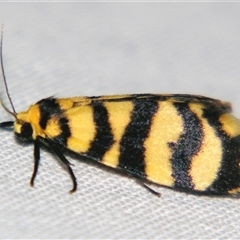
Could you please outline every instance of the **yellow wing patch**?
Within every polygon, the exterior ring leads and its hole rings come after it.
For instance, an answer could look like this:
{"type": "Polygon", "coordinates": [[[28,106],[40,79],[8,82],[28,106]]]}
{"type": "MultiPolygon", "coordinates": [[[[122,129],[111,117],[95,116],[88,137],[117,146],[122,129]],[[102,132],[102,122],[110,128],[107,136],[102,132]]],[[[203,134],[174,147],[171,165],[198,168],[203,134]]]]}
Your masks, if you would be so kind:
{"type": "Polygon", "coordinates": [[[94,138],[96,130],[93,115],[93,109],[89,106],[78,106],[80,107],[75,107],[65,111],[64,115],[66,116],[69,122],[70,129],[71,131],[71,135],[68,139],[67,143],[67,147],[73,151],[80,153],[86,152],[89,149],[90,145],[94,138]]]}
{"type": "Polygon", "coordinates": [[[109,121],[114,139],[114,143],[110,150],[107,151],[104,156],[102,162],[103,164],[116,168],[118,164],[118,159],[120,152],[120,142],[122,138],[124,132],[127,126],[131,119],[131,113],[133,109],[133,105],[131,101],[126,101],[119,104],[115,102],[105,102],[104,104],[108,112],[109,117],[109,121]]]}
{"type": "Polygon", "coordinates": [[[146,172],[147,178],[152,181],[167,186],[172,186],[174,182],[172,175],[172,166],[170,161],[172,153],[168,143],[173,142],[177,142],[183,130],[182,125],[183,123],[181,118],[178,114],[175,108],[171,102],[166,101],[164,102],[159,102],[159,109],[155,116],[151,125],[149,136],[146,140],[144,144],[145,150],[146,172]]]}
{"type": "Polygon", "coordinates": [[[202,117],[202,110],[203,106],[200,104],[189,104],[190,108],[201,120],[204,138],[200,149],[197,154],[193,157],[191,167],[190,174],[195,187],[194,188],[195,190],[202,191],[209,187],[215,179],[221,165],[222,154],[222,150],[221,141],[216,134],[214,129],[209,125],[206,119],[202,117]]]}

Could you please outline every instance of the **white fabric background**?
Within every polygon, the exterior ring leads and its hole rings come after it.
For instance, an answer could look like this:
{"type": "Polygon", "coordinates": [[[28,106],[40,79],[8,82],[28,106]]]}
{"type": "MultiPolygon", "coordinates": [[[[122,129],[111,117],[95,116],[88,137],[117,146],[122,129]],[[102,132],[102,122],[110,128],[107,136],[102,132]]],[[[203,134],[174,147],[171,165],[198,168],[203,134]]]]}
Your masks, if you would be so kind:
{"type": "MultiPolygon", "coordinates": [[[[4,22],[4,66],[11,95],[17,111],[21,111],[42,98],[54,95],[60,97],[90,95],[133,93],[179,93],[200,94],[233,102],[236,116],[240,117],[240,97],[239,93],[240,81],[240,3],[234,3],[11,3],[0,3],[0,22],[4,22]]],[[[67,194],[72,187],[70,178],[46,148],[41,153],[41,163],[34,189],[29,186],[33,166],[32,145],[17,143],[11,132],[0,130],[0,238],[149,238],[153,239],[164,238],[240,238],[240,203],[238,199],[195,196],[160,187],[156,188],[163,194],[160,199],[149,193],[131,178],[100,166],[67,156],[74,165],[74,171],[78,179],[79,189],[74,195],[67,194]]],[[[12,120],[10,116],[2,109],[0,113],[0,121],[12,120]]],[[[3,95],[5,103],[9,106],[6,95],[3,95]]],[[[4,93],[2,83],[0,92],[4,93]]]]}

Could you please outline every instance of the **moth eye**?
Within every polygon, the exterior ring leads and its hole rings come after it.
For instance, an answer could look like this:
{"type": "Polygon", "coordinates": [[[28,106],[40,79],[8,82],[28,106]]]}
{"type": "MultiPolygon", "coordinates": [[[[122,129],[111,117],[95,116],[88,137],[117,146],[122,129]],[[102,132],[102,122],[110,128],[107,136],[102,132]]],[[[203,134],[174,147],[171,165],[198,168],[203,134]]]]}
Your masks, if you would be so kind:
{"type": "Polygon", "coordinates": [[[31,124],[26,122],[24,123],[23,124],[21,128],[21,132],[20,134],[22,138],[27,139],[31,139],[32,137],[33,130],[31,124]]]}

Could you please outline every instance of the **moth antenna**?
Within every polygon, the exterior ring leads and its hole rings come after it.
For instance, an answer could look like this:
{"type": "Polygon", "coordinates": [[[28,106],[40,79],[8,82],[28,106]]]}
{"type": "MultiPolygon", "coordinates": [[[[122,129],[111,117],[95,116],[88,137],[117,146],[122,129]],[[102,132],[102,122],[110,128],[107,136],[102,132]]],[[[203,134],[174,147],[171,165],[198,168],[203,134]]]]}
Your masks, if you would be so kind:
{"type": "Polygon", "coordinates": [[[13,111],[14,112],[9,111],[5,106],[2,101],[1,99],[1,103],[5,110],[16,118],[16,112],[12,101],[10,96],[6,80],[4,68],[3,63],[3,56],[2,52],[3,46],[2,48],[3,44],[3,32],[4,24],[2,24],[1,34],[0,53],[1,68],[3,80],[5,88],[7,95],[8,98],[13,111]]]}
{"type": "Polygon", "coordinates": [[[17,120],[18,120],[17,117],[16,113],[10,111],[4,104],[0,95],[0,103],[4,109],[4,110],[10,114],[17,120]]]}

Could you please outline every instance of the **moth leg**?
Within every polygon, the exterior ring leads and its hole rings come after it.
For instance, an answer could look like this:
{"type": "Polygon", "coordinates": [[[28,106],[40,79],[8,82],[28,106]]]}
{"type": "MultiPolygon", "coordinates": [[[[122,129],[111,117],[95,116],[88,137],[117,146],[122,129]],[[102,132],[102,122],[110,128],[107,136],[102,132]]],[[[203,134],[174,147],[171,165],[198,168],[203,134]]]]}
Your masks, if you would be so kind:
{"type": "Polygon", "coordinates": [[[30,181],[30,185],[33,187],[34,186],[34,182],[38,169],[40,157],[40,152],[39,139],[37,138],[34,142],[34,168],[32,176],[30,181]]]}
{"type": "Polygon", "coordinates": [[[142,186],[148,191],[158,197],[161,197],[161,193],[154,190],[140,180],[141,179],[135,178],[138,183],[142,186]]]}
{"type": "Polygon", "coordinates": [[[54,142],[49,139],[48,140],[47,138],[43,140],[46,141],[49,146],[61,161],[66,167],[68,172],[70,175],[72,180],[73,186],[72,190],[70,190],[70,193],[72,193],[76,191],[77,189],[77,183],[76,178],[70,166],[71,164],[66,158],[58,147],[54,142]]]}

